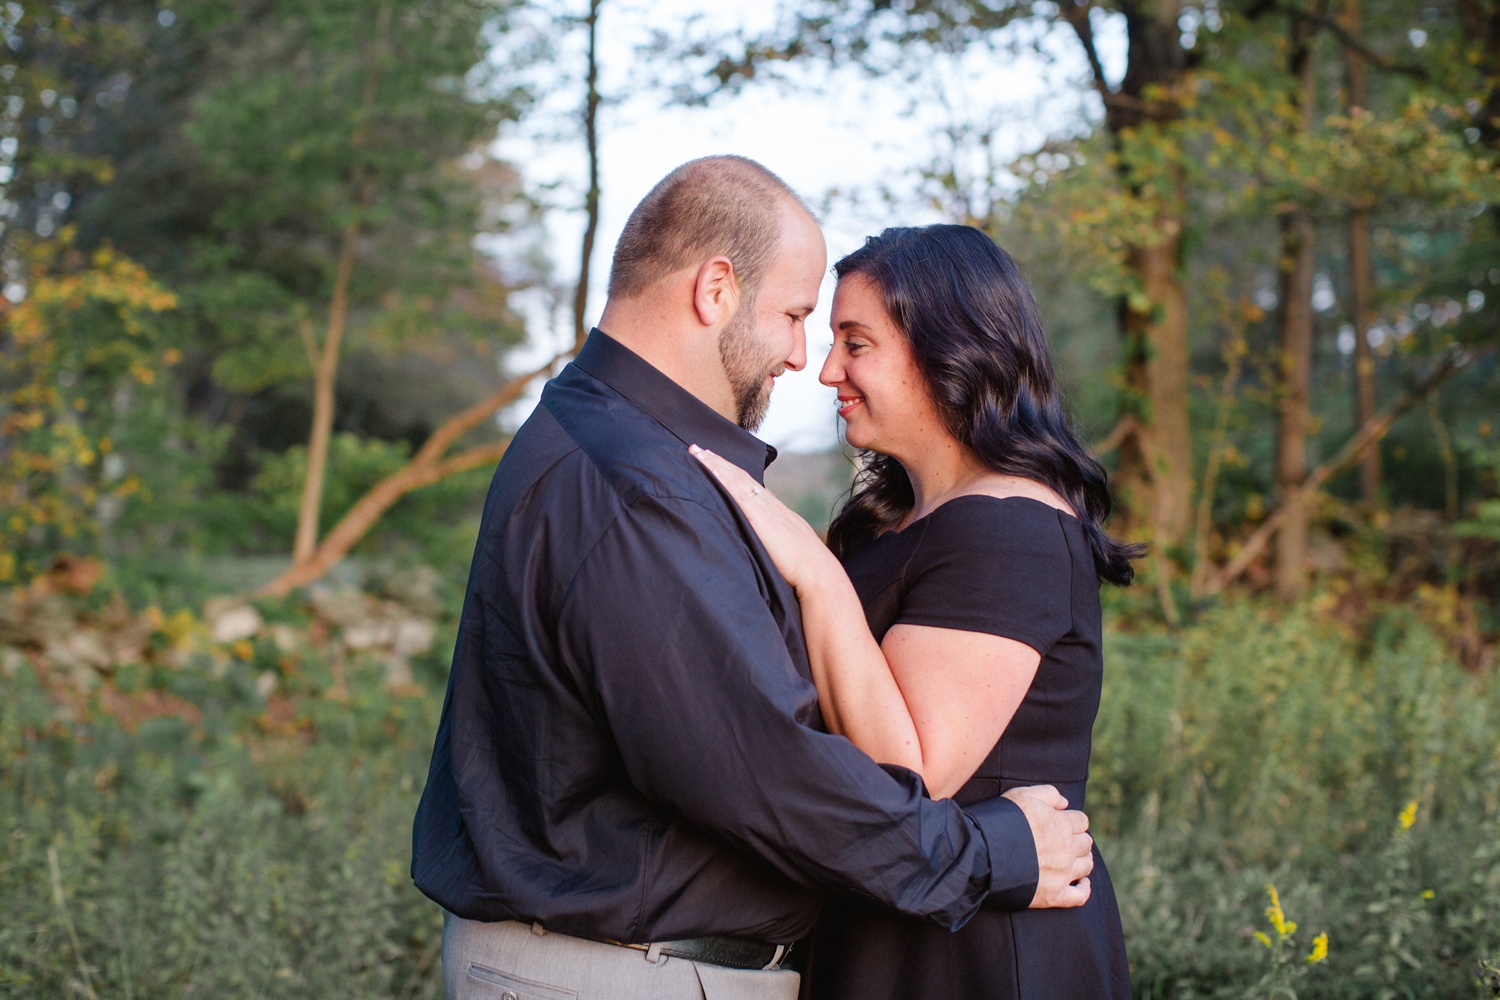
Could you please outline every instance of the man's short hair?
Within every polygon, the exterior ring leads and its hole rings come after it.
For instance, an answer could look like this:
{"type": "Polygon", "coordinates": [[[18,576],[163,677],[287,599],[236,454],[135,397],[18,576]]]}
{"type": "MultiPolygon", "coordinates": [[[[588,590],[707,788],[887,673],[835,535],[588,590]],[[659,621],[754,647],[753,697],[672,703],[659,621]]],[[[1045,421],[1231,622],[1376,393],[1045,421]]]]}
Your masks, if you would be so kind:
{"type": "Polygon", "coordinates": [[[701,158],[679,166],[659,182],[632,212],[616,245],[608,286],[609,297],[631,298],[664,277],[718,255],[727,256],[733,264],[742,295],[752,295],[777,248],[780,235],[780,209],[789,202],[813,214],[783,180],[756,161],[741,156],[726,155],[701,158]]]}

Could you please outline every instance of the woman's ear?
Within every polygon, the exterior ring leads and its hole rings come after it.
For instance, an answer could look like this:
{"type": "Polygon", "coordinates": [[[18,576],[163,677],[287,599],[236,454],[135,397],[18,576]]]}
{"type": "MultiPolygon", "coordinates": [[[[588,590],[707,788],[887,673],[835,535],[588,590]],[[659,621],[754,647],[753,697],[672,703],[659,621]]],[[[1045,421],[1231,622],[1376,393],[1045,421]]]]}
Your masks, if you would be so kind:
{"type": "Polygon", "coordinates": [[[720,255],[708,259],[699,267],[694,285],[693,305],[700,323],[706,326],[717,327],[727,323],[739,304],[739,281],[732,262],[728,257],[720,255]]]}

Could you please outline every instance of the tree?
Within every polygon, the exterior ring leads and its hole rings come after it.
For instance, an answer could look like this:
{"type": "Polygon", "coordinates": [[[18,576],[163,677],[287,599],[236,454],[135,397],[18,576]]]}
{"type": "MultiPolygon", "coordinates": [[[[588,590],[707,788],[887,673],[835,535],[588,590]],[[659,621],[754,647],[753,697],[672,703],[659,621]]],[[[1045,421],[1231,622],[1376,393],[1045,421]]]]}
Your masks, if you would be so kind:
{"type": "Polygon", "coordinates": [[[461,437],[492,417],[495,412],[517,399],[535,379],[553,370],[557,364],[581,348],[587,335],[588,282],[599,221],[600,191],[598,120],[601,98],[598,88],[598,23],[602,0],[590,0],[588,14],[580,20],[587,32],[585,87],[581,120],[589,176],[584,197],[585,224],[580,249],[580,269],[573,297],[573,344],[537,368],[512,378],[483,400],[444,422],[426,441],[407,464],[384,479],[358,500],[319,544],[259,590],[260,595],[281,596],[322,577],[353,547],[376,520],[406,493],[444,477],[500,460],[509,443],[508,439],[474,446],[453,455],[447,452],[461,437]]]}
{"type": "MultiPolygon", "coordinates": [[[[1312,422],[1310,393],[1313,358],[1313,287],[1315,264],[1315,228],[1310,210],[1299,201],[1292,201],[1279,215],[1280,328],[1279,347],[1280,386],[1278,396],[1276,435],[1276,491],[1285,514],[1276,536],[1276,589],[1278,597],[1289,602],[1300,595],[1305,577],[1308,521],[1307,498],[1302,486],[1307,474],[1307,441],[1312,422]]],[[[1291,100],[1296,112],[1295,125],[1304,135],[1311,132],[1316,111],[1317,81],[1314,54],[1314,28],[1304,19],[1292,18],[1288,48],[1288,70],[1293,83],[1291,100]]]]}
{"type": "Polygon", "coordinates": [[[1131,428],[1121,441],[1117,487],[1133,515],[1165,559],[1167,549],[1183,541],[1191,515],[1193,450],[1189,413],[1189,320],[1182,254],[1186,229],[1182,166],[1158,155],[1158,148],[1172,146],[1174,125],[1181,118],[1180,96],[1189,85],[1192,56],[1183,46],[1179,24],[1184,6],[1177,0],[1128,0],[1117,5],[1125,20],[1128,39],[1127,68],[1117,89],[1109,85],[1093,38],[1092,17],[1104,7],[1093,2],[1059,6],[1085,52],[1093,86],[1105,104],[1105,128],[1111,137],[1124,194],[1139,204],[1133,214],[1150,219],[1149,227],[1126,246],[1123,254],[1130,287],[1119,299],[1120,323],[1126,346],[1124,417],[1131,428]]]}
{"type": "Polygon", "coordinates": [[[345,2],[278,0],[253,34],[239,23],[231,33],[252,43],[223,57],[224,65],[189,130],[214,178],[230,193],[216,220],[262,274],[302,301],[323,299],[323,317],[295,308],[289,318],[306,353],[314,387],[306,478],[292,559],[305,560],[316,545],[321,490],[334,420],[336,376],[347,331],[388,336],[394,310],[390,293],[403,288],[443,287],[471,251],[461,243],[472,230],[472,207],[453,171],[455,161],[487,138],[508,110],[509,96],[476,87],[468,74],[484,62],[483,27],[503,9],[476,0],[345,2]]]}
{"type": "MultiPolygon", "coordinates": [[[[10,129],[24,141],[1,147],[17,220],[3,244],[14,289],[26,287],[17,232],[32,242],[66,230],[76,258],[144,262],[141,277],[178,304],[166,321],[152,325],[158,374],[163,351],[176,362],[182,379],[155,378],[153,409],[181,425],[186,412],[237,433],[241,448],[263,446],[264,434],[245,417],[269,397],[296,398],[284,388],[291,377],[314,373],[317,386],[307,493],[323,478],[316,467],[334,426],[334,374],[349,337],[369,350],[398,350],[409,343],[468,336],[492,353],[520,337],[520,321],[505,305],[509,289],[474,243],[481,226],[503,225],[517,194],[514,173],[500,169],[478,148],[502,118],[517,114],[522,94],[505,75],[515,66],[501,59],[509,0],[444,0],[440,3],[266,3],[254,9],[226,0],[184,0],[165,11],[153,3],[33,4],[4,7],[17,64],[6,67],[13,85],[37,78],[21,114],[12,100],[10,129]]],[[[124,455],[116,433],[113,471],[128,482],[145,469],[166,469],[193,444],[174,431],[147,443],[157,454],[124,455]]],[[[157,519],[182,545],[182,517],[157,519]]],[[[481,443],[495,436],[481,419],[466,427],[481,443]]]]}
{"type": "Polygon", "coordinates": [[[113,164],[91,152],[82,140],[111,110],[113,89],[97,66],[142,57],[141,36],[94,5],[30,2],[8,4],[0,13],[0,30],[8,50],[0,69],[10,92],[0,116],[0,263],[5,277],[0,309],[0,582],[26,579],[43,570],[60,549],[96,549],[104,526],[128,499],[149,491],[141,476],[128,473],[122,460],[144,415],[153,412],[177,353],[163,343],[161,315],[175,307],[175,297],[137,263],[108,245],[81,246],[67,216],[77,186],[108,182],[113,164]]]}
{"type": "MultiPolygon", "coordinates": [[[[1374,271],[1371,250],[1370,205],[1351,205],[1348,216],[1348,265],[1351,297],[1350,310],[1354,339],[1355,425],[1361,427],[1373,419],[1376,410],[1375,367],[1370,342],[1370,332],[1373,325],[1373,295],[1374,271]]],[[[1351,116],[1363,113],[1367,103],[1366,59],[1358,46],[1344,47],[1347,113],[1351,116]]],[[[1360,491],[1363,502],[1372,506],[1379,502],[1381,474],[1379,448],[1372,448],[1360,464],[1360,491]]],[[[1345,0],[1342,15],[1342,25],[1352,38],[1359,39],[1361,32],[1360,0],[1345,0]]]]}
{"type": "Polygon", "coordinates": [[[1161,151],[1171,147],[1183,95],[1190,90],[1194,55],[1184,47],[1179,22],[1185,8],[1181,0],[1080,0],[1056,5],[1030,2],[985,3],[974,0],[920,0],[898,6],[868,0],[810,0],[772,39],[759,39],[714,64],[711,75],[721,88],[735,89],[785,60],[816,58],[863,63],[878,73],[888,67],[889,52],[954,51],[993,43],[999,32],[1024,19],[1065,26],[1078,42],[1089,68],[1089,84],[1102,101],[1119,199],[1131,202],[1111,216],[1133,220],[1118,253],[1122,267],[1116,297],[1125,361],[1118,486],[1134,531],[1153,540],[1163,554],[1184,539],[1191,515],[1192,449],[1189,415],[1189,324],[1181,258],[1186,228],[1182,169],[1161,151]],[[1110,84],[1095,43],[1094,20],[1109,13],[1123,14],[1128,38],[1128,64],[1119,85],[1110,84]]]}

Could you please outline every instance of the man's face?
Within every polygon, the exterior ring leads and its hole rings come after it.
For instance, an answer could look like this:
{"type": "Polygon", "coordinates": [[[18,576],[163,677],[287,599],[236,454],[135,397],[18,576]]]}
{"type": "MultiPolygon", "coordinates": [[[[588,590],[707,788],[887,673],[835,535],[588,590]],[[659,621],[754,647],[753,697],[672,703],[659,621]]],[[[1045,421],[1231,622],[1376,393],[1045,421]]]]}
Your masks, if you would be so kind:
{"type": "Polygon", "coordinates": [[[756,430],[766,415],[775,378],[789,370],[798,371],[806,365],[805,320],[815,307],[826,262],[826,245],[816,223],[799,208],[789,205],[784,209],[781,239],[773,263],[767,268],[757,288],[745,292],[739,307],[719,335],[719,354],[735,400],[737,424],[748,430],[756,430]]]}

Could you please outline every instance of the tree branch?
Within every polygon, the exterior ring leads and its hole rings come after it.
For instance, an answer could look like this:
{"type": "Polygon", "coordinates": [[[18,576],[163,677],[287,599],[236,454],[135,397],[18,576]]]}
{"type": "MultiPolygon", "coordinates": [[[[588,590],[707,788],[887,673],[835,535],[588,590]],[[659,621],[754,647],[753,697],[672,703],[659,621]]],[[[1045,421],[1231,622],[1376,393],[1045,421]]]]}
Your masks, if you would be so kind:
{"type": "Polygon", "coordinates": [[[1318,11],[1310,10],[1284,0],[1271,0],[1258,8],[1277,10],[1329,32],[1346,48],[1358,54],[1374,65],[1386,71],[1407,75],[1417,79],[1427,80],[1431,76],[1426,68],[1418,64],[1398,62],[1374,51],[1336,19],[1318,11]]]}
{"type": "MultiPolygon", "coordinates": [[[[1491,347],[1473,354],[1450,354],[1420,385],[1387,407],[1360,428],[1339,451],[1310,472],[1296,490],[1301,493],[1311,493],[1333,477],[1355,466],[1384,438],[1398,418],[1425,400],[1447,378],[1481,358],[1494,353],[1495,348],[1491,347]]],[[[1288,506],[1284,500],[1249,536],[1233,559],[1206,583],[1205,595],[1216,594],[1243,573],[1263,550],[1287,515],[1288,506]]]]}
{"type": "Polygon", "coordinates": [[[1108,85],[1092,32],[1090,17],[1093,8],[1092,3],[1074,5],[1065,2],[1059,5],[1061,15],[1073,29],[1083,47],[1092,75],[1094,87],[1107,101],[1113,94],[1108,85]]]}
{"type": "Polygon", "coordinates": [[[279,597],[321,578],[352,549],[386,511],[406,494],[450,476],[499,459],[510,440],[480,445],[446,458],[441,457],[452,443],[499,409],[519,398],[526,387],[572,353],[571,349],[549,359],[546,364],[512,378],[489,397],[445,421],[406,464],[377,483],[352,506],[306,558],[297,561],[277,577],[254,592],[254,596],[279,597]]]}
{"type": "Polygon", "coordinates": [[[1133,434],[1139,430],[1139,425],[1132,414],[1124,414],[1108,434],[1096,444],[1090,446],[1090,451],[1097,457],[1105,455],[1117,449],[1133,434]]]}

